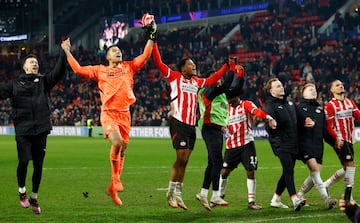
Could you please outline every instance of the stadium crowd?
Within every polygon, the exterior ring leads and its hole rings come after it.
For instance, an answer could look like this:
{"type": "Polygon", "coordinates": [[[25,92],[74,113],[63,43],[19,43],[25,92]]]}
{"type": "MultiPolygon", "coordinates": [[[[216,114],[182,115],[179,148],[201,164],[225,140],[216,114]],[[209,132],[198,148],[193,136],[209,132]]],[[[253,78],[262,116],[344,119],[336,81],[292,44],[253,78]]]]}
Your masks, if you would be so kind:
{"type": "MultiPolygon", "coordinates": [[[[219,68],[227,59],[231,55],[240,56],[239,61],[247,67],[244,97],[252,101],[258,106],[263,107],[263,84],[271,77],[275,76],[282,80],[287,91],[294,100],[299,99],[299,87],[305,82],[315,82],[319,95],[319,100],[323,103],[327,102],[329,98],[327,86],[329,82],[335,78],[343,80],[350,97],[360,106],[360,50],[360,17],[358,13],[348,13],[342,14],[337,11],[341,5],[335,4],[322,6],[318,4],[298,5],[293,1],[287,1],[293,4],[271,4],[267,11],[258,14],[258,19],[242,16],[238,23],[215,25],[204,27],[189,28],[173,31],[159,32],[157,40],[164,62],[174,67],[184,56],[189,56],[196,62],[198,71],[204,74],[207,70],[219,68]],[[335,17],[324,35],[318,35],[317,30],[333,13],[335,17]],[[220,44],[220,40],[224,38],[224,34],[232,30],[236,26],[240,27],[235,37],[229,39],[229,44],[220,44]],[[243,52],[261,52],[250,57],[241,57],[243,52]],[[302,18],[313,18],[317,20],[298,20],[302,18]]],[[[96,83],[82,78],[74,74],[69,68],[66,77],[54,89],[51,94],[52,101],[51,105],[53,125],[79,125],[86,126],[86,118],[93,118],[95,126],[100,124],[100,101],[98,89],[96,83]]],[[[161,78],[153,62],[149,61],[138,73],[134,81],[134,92],[138,101],[131,107],[132,119],[132,126],[167,126],[167,113],[169,109],[169,87],[165,79],[161,78]]],[[[103,53],[87,50],[80,47],[72,50],[80,64],[84,65],[106,63],[103,53]]],[[[0,61],[0,82],[5,82],[18,75],[21,68],[21,61],[0,61]]],[[[132,58],[140,53],[146,37],[140,35],[138,43],[126,42],[120,43],[120,48],[130,57],[123,60],[132,58]]],[[[46,52],[41,49],[34,49],[32,53],[39,55],[39,61],[42,72],[51,69],[56,61],[56,56],[46,56],[46,52]]],[[[0,125],[11,125],[10,102],[5,100],[0,104],[0,125]]]]}

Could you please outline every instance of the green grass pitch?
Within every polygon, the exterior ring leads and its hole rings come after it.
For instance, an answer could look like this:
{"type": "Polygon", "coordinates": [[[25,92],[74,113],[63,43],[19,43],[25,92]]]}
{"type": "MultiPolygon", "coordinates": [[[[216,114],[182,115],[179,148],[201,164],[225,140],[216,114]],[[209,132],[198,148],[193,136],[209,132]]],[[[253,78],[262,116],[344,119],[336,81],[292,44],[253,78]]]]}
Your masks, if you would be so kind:
{"type": "MultiPolygon", "coordinates": [[[[292,207],[288,209],[275,209],[270,207],[269,203],[281,172],[279,160],[274,156],[267,140],[256,140],[259,168],[256,173],[257,185],[257,203],[263,206],[263,210],[255,211],[247,209],[247,198],[246,175],[242,166],[235,170],[230,177],[226,192],[226,200],[231,204],[227,207],[214,207],[211,212],[206,211],[195,198],[202,185],[203,175],[207,160],[206,149],[203,140],[197,140],[194,151],[188,164],[184,182],[183,198],[189,209],[188,211],[170,208],[167,204],[165,195],[171,167],[175,159],[175,153],[172,148],[170,139],[131,139],[126,152],[125,166],[122,178],[125,190],[119,194],[124,204],[120,207],[113,204],[110,198],[105,194],[110,178],[109,149],[110,145],[108,141],[101,138],[71,137],[49,137],[42,181],[39,193],[39,200],[42,210],[41,215],[33,215],[31,208],[24,209],[19,206],[16,177],[17,156],[14,136],[0,136],[0,212],[0,222],[64,222],[68,223],[77,222],[230,222],[234,223],[247,222],[349,222],[345,215],[338,208],[331,210],[327,210],[324,202],[314,187],[306,196],[310,207],[304,207],[299,213],[293,210],[287,190],[282,197],[282,201],[292,207]],[[83,192],[88,192],[88,198],[83,196],[83,192]]],[[[326,146],[323,165],[322,178],[326,179],[336,170],[340,168],[340,164],[333,150],[326,146]]],[[[302,162],[298,160],[295,170],[295,181],[297,190],[309,172],[307,168],[302,162]]],[[[343,180],[330,188],[330,193],[333,197],[338,199],[343,191],[343,180]]],[[[32,162],[30,163],[27,180],[27,191],[31,191],[32,162]]],[[[354,199],[358,199],[360,181],[358,177],[355,177],[354,199]]],[[[358,159],[358,142],[354,145],[356,159],[358,159]]]]}

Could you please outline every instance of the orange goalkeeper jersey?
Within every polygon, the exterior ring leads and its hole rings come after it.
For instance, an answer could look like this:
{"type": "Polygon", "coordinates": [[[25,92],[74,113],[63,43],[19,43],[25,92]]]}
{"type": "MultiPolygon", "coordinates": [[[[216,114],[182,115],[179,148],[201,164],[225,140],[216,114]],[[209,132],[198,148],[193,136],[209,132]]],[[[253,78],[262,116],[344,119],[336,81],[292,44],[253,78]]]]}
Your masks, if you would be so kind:
{"type": "Polygon", "coordinates": [[[131,104],[135,103],[136,99],[133,92],[134,74],[143,67],[146,62],[151,55],[152,47],[146,46],[143,53],[131,61],[124,61],[115,68],[108,66],[101,65],[87,66],[80,66],[79,64],[73,56],[68,56],[67,58],[68,62],[72,69],[75,73],[81,76],[86,77],[98,82],[98,86],[100,90],[100,95],[102,103],[102,110],[109,110],[128,111],[131,104]]]}

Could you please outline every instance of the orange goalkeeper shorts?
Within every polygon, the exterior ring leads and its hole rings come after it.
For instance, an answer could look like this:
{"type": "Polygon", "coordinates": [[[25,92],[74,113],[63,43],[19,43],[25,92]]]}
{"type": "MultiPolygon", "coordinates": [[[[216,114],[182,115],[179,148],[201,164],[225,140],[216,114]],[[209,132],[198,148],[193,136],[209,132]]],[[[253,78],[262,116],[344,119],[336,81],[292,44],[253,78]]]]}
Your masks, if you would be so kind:
{"type": "Polygon", "coordinates": [[[101,115],[100,119],[104,133],[107,136],[110,132],[115,131],[119,131],[123,141],[126,143],[130,142],[129,141],[130,129],[131,122],[130,111],[121,111],[107,110],[103,110],[102,112],[101,110],[101,115]]]}

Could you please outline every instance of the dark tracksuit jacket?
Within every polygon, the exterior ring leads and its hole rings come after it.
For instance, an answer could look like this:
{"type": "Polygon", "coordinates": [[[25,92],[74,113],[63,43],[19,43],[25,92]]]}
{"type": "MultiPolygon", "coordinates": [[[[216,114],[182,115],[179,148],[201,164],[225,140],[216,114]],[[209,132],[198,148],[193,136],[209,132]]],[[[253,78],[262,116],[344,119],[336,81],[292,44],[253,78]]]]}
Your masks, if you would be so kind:
{"type": "Polygon", "coordinates": [[[298,124],[299,136],[299,145],[300,159],[305,160],[309,156],[313,158],[318,158],[322,160],[323,154],[324,144],[324,140],[330,144],[335,143],[331,136],[327,133],[325,115],[323,107],[314,99],[302,99],[296,107],[298,124]],[[304,128],[304,122],[306,117],[310,117],[315,123],[315,126],[312,128],[304,128]]]}
{"type": "Polygon", "coordinates": [[[298,130],[295,103],[289,98],[280,99],[270,96],[269,96],[266,102],[265,112],[276,120],[277,124],[277,129],[271,129],[267,123],[266,125],[266,129],[269,135],[269,141],[273,150],[276,156],[281,151],[290,153],[294,155],[298,155],[298,130]]]}
{"type": "Polygon", "coordinates": [[[16,78],[7,83],[0,84],[0,99],[10,98],[12,106],[12,116],[14,123],[15,131],[16,135],[38,135],[47,132],[49,133],[52,128],[49,93],[51,89],[60,81],[65,74],[66,68],[66,56],[62,49],[61,51],[58,60],[53,70],[49,73],[45,75],[40,74],[36,75],[32,74],[21,74],[16,78]]]}

